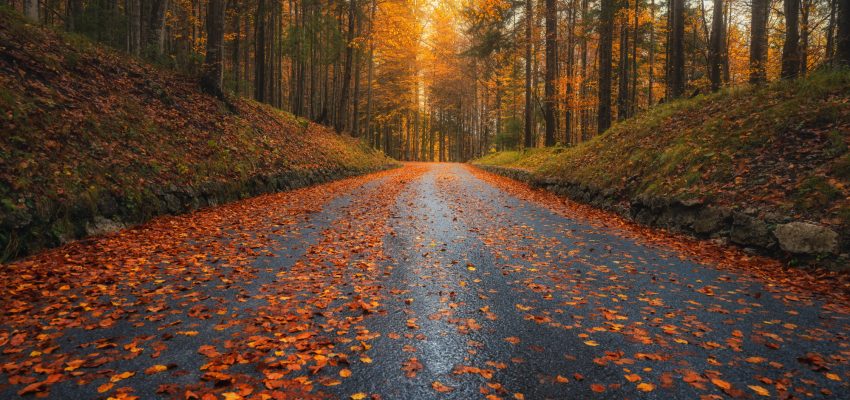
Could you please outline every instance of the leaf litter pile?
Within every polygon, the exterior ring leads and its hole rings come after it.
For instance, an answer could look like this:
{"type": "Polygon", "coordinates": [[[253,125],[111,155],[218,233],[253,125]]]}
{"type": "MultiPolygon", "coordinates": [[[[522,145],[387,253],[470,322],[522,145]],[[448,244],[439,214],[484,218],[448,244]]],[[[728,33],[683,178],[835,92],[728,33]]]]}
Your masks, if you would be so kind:
{"type": "Polygon", "coordinates": [[[236,399],[331,398],[555,398],[672,396],[679,398],[783,398],[840,397],[849,382],[846,280],[832,273],[785,269],[776,262],[638,227],[605,213],[571,203],[510,180],[459,165],[410,164],[402,168],[279,194],[263,196],[182,216],[159,218],[142,226],[72,244],[2,267],[3,313],[0,330],[0,396],[44,397],[236,399]]]}

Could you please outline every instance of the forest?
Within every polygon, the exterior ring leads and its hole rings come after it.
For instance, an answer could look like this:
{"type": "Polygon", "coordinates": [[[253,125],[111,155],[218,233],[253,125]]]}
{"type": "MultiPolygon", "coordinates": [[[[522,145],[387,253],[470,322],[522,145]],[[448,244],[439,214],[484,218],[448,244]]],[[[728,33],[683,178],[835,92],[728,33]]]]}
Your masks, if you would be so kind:
{"type": "Polygon", "coordinates": [[[658,104],[746,85],[799,77],[850,60],[850,6],[843,0],[738,1],[632,0],[546,0],[542,1],[476,0],[429,1],[415,0],[254,0],[250,1],[164,0],[26,0],[6,2],[40,23],[78,33],[192,76],[204,76],[203,83],[212,93],[245,96],[363,139],[398,160],[467,161],[495,150],[574,145],[605,131],[613,123],[641,113],[658,104]]]}

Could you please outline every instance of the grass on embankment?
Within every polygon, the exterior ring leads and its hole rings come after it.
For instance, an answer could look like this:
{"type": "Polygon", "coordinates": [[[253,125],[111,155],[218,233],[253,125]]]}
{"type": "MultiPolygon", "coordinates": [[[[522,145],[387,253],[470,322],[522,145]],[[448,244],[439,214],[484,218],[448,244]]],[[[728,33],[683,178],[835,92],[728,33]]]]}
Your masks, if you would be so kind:
{"type": "Polygon", "coordinates": [[[636,117],[615,125],[603,134],[577,146],[494,153],[472,162],[476,164],[526,169],[539,178],[548,178],[600,189],[614,189],[624,199],[648,196],[682,199],[700,198],[710,203],[737,208],[756,208],[761,213],[775,213],[835,226],[850,226],[850,151],[850,70],[815,72],[805,79],[779,82],[758,88],[741,88],[658,106],[636,117]]]}
{"type": "Polygon", "coordinates": [[[0,193],[0,260],[30,247],[48,247],[68,238],[84,236],[74,218],[90,218],[105,211],[99,208],[119,208],[117,215],[132,213],[130,222],[138,222],[162,212],[163,207],[151,204],[165,192],[183,191],[192,197],[204,186],[239,192],[235,197],[257,192],[257,177],[307,175],[305,182],[318,180],[316,173],[326,171],[362,172],[378,169],[394,161],[356,140],[273,108],[244,98],[230,98],[230,106],[199,91],[196,79],[145,63],[134,57],[94,44],[83,37],[33,26],[7,7],[0,9],[0,193]]]}

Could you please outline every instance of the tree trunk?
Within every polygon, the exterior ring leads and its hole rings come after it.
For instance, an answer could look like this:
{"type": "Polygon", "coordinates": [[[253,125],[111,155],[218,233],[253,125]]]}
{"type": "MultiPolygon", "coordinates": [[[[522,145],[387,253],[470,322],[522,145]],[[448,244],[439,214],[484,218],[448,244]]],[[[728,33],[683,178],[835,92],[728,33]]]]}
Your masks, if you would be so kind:
{"type": "Polygon", "coordinates": [[[532,107],[532,70],[532,25],[533,21],[532,0],[526,0],[525,7],[526,28],[525,33],[526,44],[525,53],[526,58],[525,71],[525,110],[524,133],[524,147],[528,148],[532,147],[533,108],[532,107]]]}
{"type": "Polygon", "coordinates": [[[767,25],[770,0],[752,0],[751,21],[750,58],[750,83],[757,84],[766,82],[767,40],[768,40],[767,25]]]}
{"type": "Polygon", "coordinates": [[[266,7],[265,0],[257,0],[257,9],[255,25],[255,56],[254,99],[263,103],[266,99],[266,81],[266,45],[265,41],[266,37],[266,29],[265,25],[266,13],[266,7]]]}
{"type": "MultiPolygon", "coordinates": [[[[126,4],[127,22],[128,31],[127,34],[127,51],[131,54],[136,55],[140,54],[142,44],[141,23],[141,0],[127,0],[126,4]]],[[[77,15],[76,17],[72,17],[72,20],[75,25],[81,11],[82,5],[79,3],[80,11],[75,12],[72,10],[73,15],[77,15]]],[[[78,3],[80,2],[75,0],[70,3],[78,3]]]]}
{"type": "Polygon", "coordinates": [[[201,86],[204,91],[217,97],[223,98],[223,47],[225,15],[225,9],[224,0],[209,0],[208,4],[206,24],[207,41],[206,46],[206,54],[202,72],[201,86]]]}
{"type": "Polygon", "coordinates": [[[631,73],[632,75],[628,114],[630,117],[636,115],[638,84],[638,62],[637,53],[639,38],[640,38],[639,31],[640,0],[634,0],[634,11],[632,37],[631,73]]]}
{"type": "Polygon", "coordinates": [[[799,48],[800,64],[800,69],[799,71],[801,76],[805,76],[808,70],[808,62],[809,42],[810,28],[809,24],[810,18],[810,13],[813,7],[813,3],[812,0],[803,0],[801,3],[800,46],[799,48]]]}
{"type": "Polygon", "coordinates": [[[617,115],[617,120],[622,121],[628,117],[629,103],[628,105],[629,93],[629,60],[628,56],[629,42],[629,31],[627,22],[628,18],[624,17],[620,24],[620,40],[619,51],[618,74],[617,115]]]}
{"type": "Polygon", "coordinates": [[[651,0],[650,9],[649,55],[648,70],[647,104],[650,108],[654,102],[653,88],[654,90],[654,73],[655,51],[655,32],[654,28],[655,14],[655,0],[651,0]]]}
{"type": "Polygon", "coordinates": [[[40,22],[39,17],[39,0],[23,0],[24,8],[24,13],[27,18],[33,22],[37,23],[40,22]]]}
{"type": "Polygon", "coordinates": [[[582,141],[589,140],[591,135],[591,122],[590,109],[583,104],[589,101],[589,95],[590,91],[589,87],[588,64],[588,38],[590,29],[589,12],[589,0],[581,0],[581,9],[582,31],[580,46],[580,51],[581,55],[580,64],[581,84],[579,92],[579,104],[581,104],[580,121],[580,134],[578,141],[582,141]]]}
{"type": "Polygon", "coordinates": [[[724,20],[723,44],[722,42],[723,50],[722,64],[723,82],[728,84],[731,79],[731,74],[729,54],[730,44],[728,30],[731,18],[731,1],[726,1],[724,9],[724,20]]]}
{"type": "Polygon", "coordinates": [[[836,39],[836,60],[841,65],[850,66],[850,0],[838,0],[837,36],[836,39]]]}
{"type": "Polygon", "coordinates": [[[712,24],[709,47],[709,77],[711,84],[711,91],[718,91],[722,85],[721,68],[722,70],[724,41],[723,36],[725,31],[724,24],[724,18],[723,14],[724,10],[723,0],[713,0],[712,24]]]}
{"type": "Polygon", "coordinates": [[[240,53],[241,31],[241,26],[240,21],[241,15],[241,6],[239,1],[232,1],[231,5],[234,11],[234,15],[233,19],[234,25],[234,37],[231,58],[233,83],[234,85],[234,90],[237,96],[240,95],[240,62],[239,57],[240,53]]]}
{"type": "Polygon", "coordinates": [[[613,30],[615,9],[614,0],[601,0],[601,7],[599,37],[599,58],[598,95],[597,132],[601,134],[610,127],[611,121],[611,98],[612,76],[612,58],[613,30]]]}
{"type": "Polygon", "coordinates": [[[830,10],[826,36],[826,51],[825,49],[827,63],[833,63],[834,61],[835,40],[836,22],[837,0],[829,0],[830,7],[829,10],[830,10]]]}
{"type": "Polygon", "coordinates": [[[339,98],[337,115],[335,128],[338,133],[344,131],[347,123],[347,115],[346,108],[348,101],[348,95],[351,80],[354,43],[354,35],[356,15],[356,0],[350,0],[349,5],[348,28],[346,44],[346,49],[341,93],[339,98]]]}
{"type": "Polygon", "coordinates": [[[374,17],[376,9],[376,0],[372,0],[371,3],[369,21],[369,33],[370,37],[369,50],[369,55],[367,71],[367,98],[365,122],[365,130],[368,134],[371,129],[372,94],[374,61],[374,17]]]}
{"type": "Polygon", "coordinates": [[[557,128],[557,91],[558,71],[557,48],[557,4],[556,0],[545,0],[545,25],[546,29],[545,46],[545,54],[546,58],[545,65],[545,107],[544,112],[545,116],[545,146],[551,146],[555,145],[555,139],[557,128]]]}
{"type": "Polygon", "coordinates": [[[785,40],[783,46],[781,66],[781,76],[784,80],[798,77],[800,68],[799,29],[800,0],[784,0],[785,28],[785,40]]]}
{"type": "Polygon", "coordinates": [[[671,98],[677,98],[683,96],[685,89],[685,77],[684,30],[684,0],[672,0],[670,41],[669,79],[668,84],[671,98]]]}
{"type": "Polygon", "coordinates": [[[145,51],[148,56],[156,58],[161,56],[164,52],[165,38],[165,21],[166,11],[168,7],[168,0],[150,0],[150,9],[148,27],[148,35],[146,39],[146,46],[145,51]]]}
{"type": "MultiPolygon", "coordinates": [[[[73,32],[79,28],[79,23],[82,16],[83,9],[82,0],[68,0],[67,5],[68,9],[66,15],[67,15],[65,23],[66,30],[73,32]]],[[[127,0],[126,6],[126,10],[128,21],[128,44],[130,39],[130,35],[133,34],[132,25],[134,23],[133,16],[134,7],[136,11],[135,18],[135,23],[138,24],[138,14],[139,0],[127,0]]],[[[138,38],[138,33],[136,33],[136,38],[138,38]]]]}
{"type": "MultiPolygon", "coordinates": [[[[360,137],[360,127],[359,123],[360,116],[359,109],[361,86],[361,57],[362,51],[359,46],[354,51],[354,81],[351,120],[351,134],[355,137],[360,137]]],[[[362,18],[357,18],[356,28],[357,36],[362,35],[362,18]]]]}
{"type": "Polygon", "coordinates": [[[566,78],[564,123],[565,121],[564,138],[563,143],[572,143],[574,132],[574,108],[575,89],[574,85],[575,71],[575,35],[576,15],[577,13],[575,0],[569,1],[567,32],[567,46],[566,51],[567,55],[566,64],[566,78]]]}

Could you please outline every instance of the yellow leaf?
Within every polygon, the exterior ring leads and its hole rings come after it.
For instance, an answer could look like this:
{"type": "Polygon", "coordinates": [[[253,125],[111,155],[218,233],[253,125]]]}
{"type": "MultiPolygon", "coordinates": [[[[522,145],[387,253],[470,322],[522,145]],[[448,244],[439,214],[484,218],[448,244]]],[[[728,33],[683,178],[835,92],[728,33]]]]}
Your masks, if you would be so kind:
{"type": "Polygon", "coordinates": [[[135,375],[135,372],[128,371],[112,376],[109,382],[113,383],[126,379],[135,375]]]}
{"type": "Polygon", "coordinates": [[[583,343],[589,346],[596,346],[600,345],[596,342],[592,340],[588,340],[583,343]]]}
{"type": "Polygon", "coordinates": [[[348,369],[343,369],[339,371],[339,375],[344,378],[350,377],[351,375],[351,371],[348,369]]]}
{"type": "Polygon", "coordinates": [[[840,376],[834,373],[827,373],[825,374],[828,379],[835,381],[840,381],[842,380],[840,376]]]}
{"type": "Polygon", "coordinates": [[[169,368],[168,367],[164,365],[154,365],[145,370],[145,374],[150,375],[165,371],[169,368]]]}
{"type": "Polygon", "coordinates": [[[368,396],[367,394],[362,392],[358,392],[350,396],[351,400],[362,400],[367,398],[368,396]]]}
{"type": "Polygon", "coordinates": [[[770,396],[770,392],[765,388],[760,386],[754,385],[749,385],[747,386],[758,394],[762,396],[770,396]]]}

